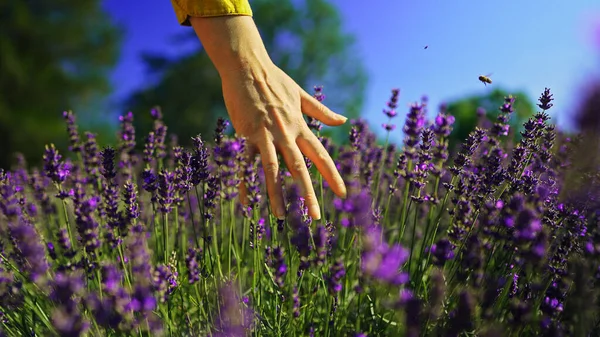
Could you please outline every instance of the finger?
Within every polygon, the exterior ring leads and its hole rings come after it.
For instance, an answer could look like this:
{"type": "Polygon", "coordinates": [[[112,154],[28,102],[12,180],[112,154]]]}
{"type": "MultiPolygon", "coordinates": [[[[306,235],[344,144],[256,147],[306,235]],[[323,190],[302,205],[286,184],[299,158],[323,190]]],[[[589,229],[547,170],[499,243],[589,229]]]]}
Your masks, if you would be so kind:
{"type": "Polygon", "coordinates": [[[305,91],[300,88],[301,96],[301,109],[306,115],[314,118],[329,126],[338,126],[344,124],[347,120],[347,118],[341,115],[337,114],[333,112],[328,108],[305,91]]]}
{"type": "MultiPolygon", "coordinates": [[[[248,188],[245,179],[246,170],[244,167],[239,173],[240,179],[239,188],[238,186],[239,191],[239,195],[240,201],[244,207],[247,207],[249,203],[248,192],[248,188]]],[[[257,149],[255,147],[251,146],[247,143],[246,144],[245,165],[254,165],[255,158],[257,153],[257,149]]]]}
{"type": "Polygon", "coordinates": [[[296,142],[300,150],[314,163],[321,174],[328,183],[336,195],[342,198],[345,198],[347,194],[346,186],[331,157],[325,148],[319,140],[310,130],[306,130],[297,140],[296,142]]]}
{"type": "Polygon", "coordinates": [[[281,152],[283,156],[289,171],[301,190],[301,193],[304,197],[306,206],[307,206],[309,214],[313,219],[318,220],[321,216],[317,198],[314,191],[309,173],[303,155],[295,143],[289,144],[289,143],[283,147],[281,152]]]}
{"type": "Polygon", "coordinates": [[[285,209],[279,171],[279,163],[275,146],[271,142],[266,142],[259,146],[259,150],[261,155],[261,159],[270,202],[271,210],[278,219],[285,219],[285,209]]]}

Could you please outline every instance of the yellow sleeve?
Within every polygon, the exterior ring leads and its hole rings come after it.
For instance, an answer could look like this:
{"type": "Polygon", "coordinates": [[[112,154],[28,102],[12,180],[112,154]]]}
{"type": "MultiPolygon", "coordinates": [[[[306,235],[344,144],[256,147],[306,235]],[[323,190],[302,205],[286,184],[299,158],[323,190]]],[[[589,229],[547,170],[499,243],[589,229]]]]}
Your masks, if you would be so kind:
{"type": "Polygon", "coordinates": [[[178,20],[181,25],[190,26],[189,17],[208,17],[215,16],[238,15],[243,15],[252,16],[252,12],[248,0],[171,0],[174,9],[178,20]]]}

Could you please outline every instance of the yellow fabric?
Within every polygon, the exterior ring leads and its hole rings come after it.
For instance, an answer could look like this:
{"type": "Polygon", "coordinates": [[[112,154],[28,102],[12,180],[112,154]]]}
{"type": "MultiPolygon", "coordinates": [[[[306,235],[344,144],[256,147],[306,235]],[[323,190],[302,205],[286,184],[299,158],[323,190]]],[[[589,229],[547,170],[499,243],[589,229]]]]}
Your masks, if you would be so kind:
{"type": "Polygon", "coordinates": [[[189,17],[207,17],[233,15],[243,15],[252,16],[252,12],[248,0],[171,0],[174,9],[178,20],[181,25],[190,26],[189,17]]]}

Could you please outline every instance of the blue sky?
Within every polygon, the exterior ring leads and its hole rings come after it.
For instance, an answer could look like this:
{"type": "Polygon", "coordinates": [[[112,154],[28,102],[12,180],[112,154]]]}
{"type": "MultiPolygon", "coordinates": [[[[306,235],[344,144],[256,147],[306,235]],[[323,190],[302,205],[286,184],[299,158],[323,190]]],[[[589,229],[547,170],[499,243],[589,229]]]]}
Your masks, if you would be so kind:
{"type": "MultiPolygon", "coordinates": [[[[407,105],[425,95],[429,97],[430,112],[435,111],[440,103],[471,94],[479,94],[491,89],[478,81],[477,76],[492,73],[493,84],[512,91],[523,90],[535,100],[545,87],[550,87],[556,96],[555,107],[550,111],[553,116],[557,116],[559,125],[564,126],[573,110],[579,95],[588,80],[600,70],[600,47],[593,43],[593,27],[600,22],[600,0],[549,1],[533,0],[484,1],[468,0],[422,0],[418,1],[390,0],[365,0],[331,0],[341,11],[346,31],[356,35],[359,51],[370,75],[363,115],[376,127],[385,121],[381,111],[390,95],[390,90],[396,87],[401,89],[400,112],[407,111],[407,105]]],[[[144,82],[144,69],[138,54],[144,50],[159,51],[172,55],[189,51],[191,46],[175,45],[170,42],[172,36],[187,29],[178,25],[169,0],[149,0],[141,7],[138,3],[119,0],[106,0],[103,5],[126,30],[121,60],[111,77],[116,91],[113,99],[123,97],[144,82]]],[[[400,139],[401,133],[397,130],[395,140],[400,139]]]]}

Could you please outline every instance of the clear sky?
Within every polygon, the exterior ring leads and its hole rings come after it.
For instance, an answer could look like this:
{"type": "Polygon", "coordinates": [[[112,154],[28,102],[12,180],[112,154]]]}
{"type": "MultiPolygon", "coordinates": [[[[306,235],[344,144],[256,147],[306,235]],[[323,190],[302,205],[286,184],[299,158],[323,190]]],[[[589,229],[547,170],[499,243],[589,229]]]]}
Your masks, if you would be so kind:
{"type": "MultiPolygon", "coordinates": [[[[596,0],[526,0],[485,1],[475,0],[369,0],[331,0],[341,11],[345,29],[356,36],[359,50],[369,74],[369,81],[363,115],[376,127],[385,121],[382,111],[393,87],[401,88],[400,113],[407,111],[407,105],[425,95],[429,97],[430,114],[434,112],[440,103],[471,94],[479,94],[491,89],[478,81],[477,76],[492,73],[493,86],[500,86],[510,91],[523,90],[536,100],[545,87],[550,87],[555,95],[555,106],[551,111],[561,125],[567,121],[577,99],[587,80],[600,69],[600,46],[593,44],[594,25],[600,24],[600,1],[596,0]]],[[[173,55],[190,50],[190,46],[173,45],[170,41],[172,36],[189,28],[178,25],[169,0],[147,0],[142,7],[138,2],[118,0],[105,0],[104,6],[126,30],[121,59],[112,77],[116,91],[115,98],[123,97],[144,82],[144,69],[138,54],[144,50],[160,51],[173,55]]],[[[396,132],[396,140],[401,139],[400,127],[396,132]]]]}

